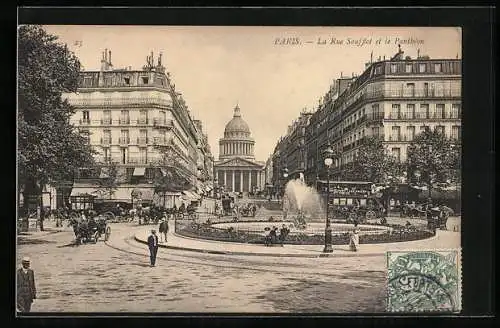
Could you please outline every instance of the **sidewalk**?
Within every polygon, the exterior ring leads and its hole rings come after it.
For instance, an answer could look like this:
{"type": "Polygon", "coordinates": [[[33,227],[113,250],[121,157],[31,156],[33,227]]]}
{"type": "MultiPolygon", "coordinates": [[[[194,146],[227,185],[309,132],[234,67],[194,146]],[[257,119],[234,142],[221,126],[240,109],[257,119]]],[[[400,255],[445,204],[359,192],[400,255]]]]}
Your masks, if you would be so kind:
{"type": "Polygon", "coordinates": [[[18,232],[17,237],[20,238],[38,238],[47,236],[53,234],[65,231],[69,228],[63,227],[65,226],[60,227],[56,227],[56,225],[55,221],[51,221],[47,220],[48,221],[44,221],[44,231],[40,231],[38,226],[36,231],[20,232],[18,232]]]}
{"type": "MultiPolygon", "coordinates": [[[[311,258],[322,257],[340,257],[363,256],[380,256],[389,250],[445,249],[460,248],[460,233],[449,231],[444,231],[438,230],[436,236],[428,239],[415,241],[395,243],[377,244],[361,244],[358,252],[354,252],[350,251],[348,245],[333,245],[333,253],[322,253],[323,245],[285,245],[282,247],[269,247],[261,245],[226,242],[198,239],[181,236],[172,232],[168,233],[168,244],[160,243],[159,247],[188,251],[216,254],[236,255],[259,256],[290,257],[307,257],[311,258]]],[[[147,239],[150,233],[149,229],[141,228],[135,234],[135,240],[141,243],[147,244],[147,239]]],[[[173,232],[173,226],[169,229],[173,232]]]]}

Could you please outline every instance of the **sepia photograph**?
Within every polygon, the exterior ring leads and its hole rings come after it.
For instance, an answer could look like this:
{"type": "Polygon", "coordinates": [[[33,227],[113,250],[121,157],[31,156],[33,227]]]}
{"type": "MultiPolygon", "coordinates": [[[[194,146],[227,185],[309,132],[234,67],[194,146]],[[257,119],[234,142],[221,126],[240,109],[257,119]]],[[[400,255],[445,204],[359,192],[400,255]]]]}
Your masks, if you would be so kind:
{"type": "Polygon", "coordinates": [[[462,165],[462,31],[461,27],[275,26],[18,25],[17,32],[17,175],[16,312],[19,317],[31,313],[211,313],[420,314],[459,314],[462,310],[462,247],[461,243],[462,165]]]}

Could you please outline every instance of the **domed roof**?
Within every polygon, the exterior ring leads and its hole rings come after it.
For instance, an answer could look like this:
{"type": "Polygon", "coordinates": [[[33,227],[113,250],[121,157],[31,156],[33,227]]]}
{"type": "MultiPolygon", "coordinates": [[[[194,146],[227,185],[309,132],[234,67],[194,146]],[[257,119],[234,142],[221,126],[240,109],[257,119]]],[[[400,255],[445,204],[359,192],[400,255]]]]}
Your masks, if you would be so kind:
{"type": "Polygon", "coordinates": [[[250,134],[250,130],[248,125],[241,117],[240,109],[237,105],[234,110],[234,115],[232,119],[226,124],[225,131],[224,129],[225,134],[232,133],[236,133],[234,132],[241,133],[250,134]]]}

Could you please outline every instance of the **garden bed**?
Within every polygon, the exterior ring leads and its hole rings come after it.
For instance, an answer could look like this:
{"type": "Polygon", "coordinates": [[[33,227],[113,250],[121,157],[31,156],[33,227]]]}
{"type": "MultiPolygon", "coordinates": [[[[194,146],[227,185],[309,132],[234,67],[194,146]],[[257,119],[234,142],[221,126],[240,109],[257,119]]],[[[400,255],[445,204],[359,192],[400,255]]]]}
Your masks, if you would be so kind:
{"type": "MultiPolygon", "coordinates": [[[[191,222],[177,224],[176,229],[177,234],[187,237],[225,242],[233,242],[257,244],[265,244],[265,237],[259,233],[237,230],[231,227],[225,229],[215,228],[210,225],[191,222]]],[[[430,238],[435,235],[435,231],[424,230],[420,230],[392,224],[383,226],[391,227],[393,231],[388,231],[383,233],[366,235],[360,235],[360,244],[373,244],[388,243],[412,241],[430,238]]],[[[303,233],[289,234],[284,244],[303,245],[324,245],[324,234],[318,234],[310,235],[303,233]]],[[[333,234],[332,239],[332,245],[344,245],[349,243],[349,233],[333,234]]],[[[371,225],[382,226],[379,224],[365,224],[371,225]]],[[[253,222],[263,222],[261,220],[253,222]]]]}

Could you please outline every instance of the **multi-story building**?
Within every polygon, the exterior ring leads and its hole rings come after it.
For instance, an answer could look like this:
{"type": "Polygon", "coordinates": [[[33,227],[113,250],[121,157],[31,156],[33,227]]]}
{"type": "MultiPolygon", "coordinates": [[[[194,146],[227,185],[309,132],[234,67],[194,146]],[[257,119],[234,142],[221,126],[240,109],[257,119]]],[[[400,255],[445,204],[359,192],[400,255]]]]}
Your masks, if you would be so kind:
{"type": "MultiPolygon", "coordinates": [[[[353,161],[362,144],[365,137],[370,136],[381,138],[385,147],[402,163],[406,160],[408,146],[415,136],[426,129],[437,129],[446,136],[459,142],[461,138],[461,59],[431,59],[427,56],[419,56],[414,59],[407,56],[400,50],[389,60],[370,61],[362,75],[339,79],[326,95],[315,113],[310,117],[309,124],[305,129],[307,154],[305,175],[307,184],[314,185],[316,180],[327,178],[322,153],[329,143],[338,155],[330,171],[333,178],[339,178],[343,165],[353,161]]],[[[291,165],[282,160],[283,154],[289,153],[292,146],[281,139],[274,151],[273,158],[277,166],[291,165]]]]}
{"type": "Polygon", "coordinates": [[[266,189],[266,193],[268,194],[272,193],[273,179],[273,161],[272,154],[266,161],[264,169],[264,185],[266,189]]]}
{"type": "MultiPolygon", "coordinates": [[[[147,63],[141,70],[123,69],[113,69],[111,61],[111,51],[106,50],[102,55],[100,71],[81,71],[77,94],[66,94],[68,101],[77,109],[71,121],[86,138],[96,151],[96,160],[105,167],[110,162],[116,163],[120,173],[120,187],[114,192],[113,200],[130,201],[132,189],[140,188],[144,201],[153,197],[153,180],[156,174],[163,174],[168,170],[173,170],[186,181],[186,185],[199,186],[200,170],[203,170],[204,157],[211,158],[210,150],[206,148],[207,141],[203,139],[201,123],[193,120],[180,93],[176,91],[170,75],[162,64],[162,56],[154,63],[153,53],[147,57],[147,63]]],[[[103,173],[82,168],[77,171],[72,194],[94,192],[95,181],[103,173]]]]}
{"type": "Polygon", "coordinates": [[[312,113],[303,111],[297,119],[288,127],[287,134],[281,138],[277,146],[276,146],[274,155],[272,159],[273,167],[273,185],[281,187],[277,188],[281,190],[286,180],[299,177],[301,173],[305,173],[306,161],[306,128],[309,124],[309,121],[312,116],[312,113]],[[287,178],[284,175],[286,167],[287,178]]]}
{"type": "Polygon", "coordinates": [[[214,164],[215,176],[219,186],[223,186],[225,191],[234,192],[252,193],[263,190],[264,172],[263,174],[264,163],[255,160],[254,153],[255,140],[252,137],[248,124],[242,118],[239,106],[235,106],[233,118],[227,123],[224,132],[224,137],[219,140],[219,160],[214,164]]]}
{"type": "Polygon", "coordinates": [[[320,101],[316,111],[311,116],[309,123],[306,127],[306,136],[305,140],[306,146],[306,161],[305,180],[308,185],[313,185],[322,172],[320,171],[323,161],[321,150],[328,144],[329,138],[328,129],[334,121],[337,122],[340,118],[337,113],[333,111],[334,104],[339,95],[343,93],[351,84],[355,79],[355,77],[344,77],[341,73],[341,77],[337,79],[331,84],[330,88],[320,101]]]}

